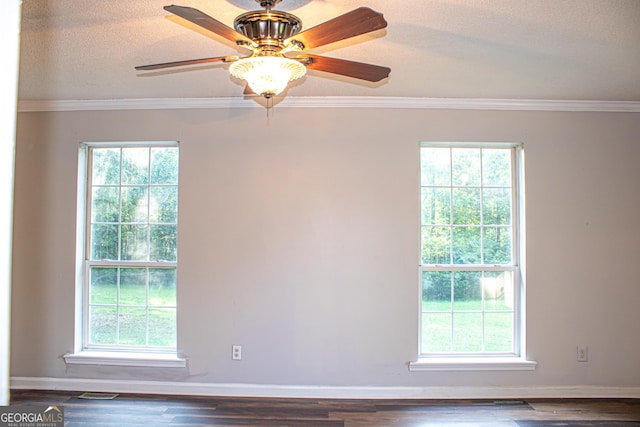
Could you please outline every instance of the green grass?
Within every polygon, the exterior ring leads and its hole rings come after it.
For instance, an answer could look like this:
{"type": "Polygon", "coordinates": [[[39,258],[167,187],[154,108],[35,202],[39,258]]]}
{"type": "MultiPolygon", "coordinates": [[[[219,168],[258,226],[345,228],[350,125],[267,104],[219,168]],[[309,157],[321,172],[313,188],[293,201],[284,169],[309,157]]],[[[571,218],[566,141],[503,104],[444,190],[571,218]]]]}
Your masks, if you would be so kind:
{"type": "MultiPolygon", "coordinates": [[[[133,305],[145,305],[147,296],[144,284],[139,284],[121,285],[120,288],[119,302],[118,299],[118,291],[115,284],[92,284],[90,291],[90,300],[91,304],[108,304],[133,305]]],[[[176,303],[176,291],[175,286],[166,286],[158,287],[150,286],[149,293],[149,305],[157,307],[175,307],[176,303]]]]}
{"type": "Polygon", "coordinates": [[[90,344],[114,345],[159,346],[176,346],[176,292],[174,286],[150,287],[148,309],[146,305],[147,295],[145,285],[132,284],[120,286],[119,299],[116,286],[109,284],[92,284],[90,292],[90,344]]]}
{"type": "Polygon", "coordinates": [[[422,326],[422,353],[442,353],[509,352],[513,351],[513,315],[511,309],[502,303],[491,300],[485,302],[485,309],[483,313],[481,300],[470,300],[466,301],[455,301],[452,306],[451,301],[423,301],[422,326]],[[510,312],[500,312],[506,309],[510,312]]]}

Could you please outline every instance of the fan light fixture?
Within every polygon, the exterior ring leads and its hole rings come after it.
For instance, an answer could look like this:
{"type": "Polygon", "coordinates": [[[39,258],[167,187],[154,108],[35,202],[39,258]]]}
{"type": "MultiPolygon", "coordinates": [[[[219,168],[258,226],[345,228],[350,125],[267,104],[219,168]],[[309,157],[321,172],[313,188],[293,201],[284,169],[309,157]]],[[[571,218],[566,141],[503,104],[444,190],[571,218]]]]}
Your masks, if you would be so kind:
{"type": "Polygon", "coordinates": [[[305,75],[306,71],[306,67],[298,61],[280,56],[252,56],[232,63],[229,70],[233,76],[247,81],[249,86],[253,92],[266,98],[270,98],[277,95],[283,91],[289,82],[297,79],[305,75]]]}

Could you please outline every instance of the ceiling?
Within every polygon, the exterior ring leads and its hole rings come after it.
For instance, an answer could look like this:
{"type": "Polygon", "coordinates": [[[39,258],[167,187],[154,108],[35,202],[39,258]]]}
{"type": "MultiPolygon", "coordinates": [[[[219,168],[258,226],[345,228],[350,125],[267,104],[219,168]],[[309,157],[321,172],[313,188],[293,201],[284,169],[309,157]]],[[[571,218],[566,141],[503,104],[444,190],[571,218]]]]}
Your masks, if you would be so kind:
{"type": "MultiPolygon", "coordinates": [[[[288,11],[301,18],[306,29],[361,6],[368,6],[383,13],[388,23],[387,29],[315,49],[311,53],[387,66],[392,70],[389,78],[374,84],[310,70],[304,78],[289,85],[284,96],[348,96],[629,101],[640,101],[640,0],[284,0],[276,9],[288,11]]],[[[97,100],[120,99],[241,97],[245,84],[229,75],[227,65],[219,63],[142,73],[134,70],[134,66],[214,56],[241,54],[232,43],[218,36],[199,29],[162,9],[171,2],[196,8],[231,26],[235,17],[246,10],[261,9],[254,0],[23,0],[19,100],[97,100]]]]}

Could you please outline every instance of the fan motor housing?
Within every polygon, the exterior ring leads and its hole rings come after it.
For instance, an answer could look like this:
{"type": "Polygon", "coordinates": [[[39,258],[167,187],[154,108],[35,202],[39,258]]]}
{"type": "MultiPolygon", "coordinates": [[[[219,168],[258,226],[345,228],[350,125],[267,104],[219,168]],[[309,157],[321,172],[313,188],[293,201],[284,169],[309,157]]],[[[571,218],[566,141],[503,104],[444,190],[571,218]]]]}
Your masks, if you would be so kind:
{"type": "Polygon", "coordinates": [[[237,17],[234,21],[234,26],[237,31],[256,42],[262,47],[270,48],[269,47],[281,49],[284,45],[283,41],[288,38],[300,32],[302,28],[302,21],[294,15],[280,11],[271,10],[269,11],[253,11],[245,13],[237,17]]]}

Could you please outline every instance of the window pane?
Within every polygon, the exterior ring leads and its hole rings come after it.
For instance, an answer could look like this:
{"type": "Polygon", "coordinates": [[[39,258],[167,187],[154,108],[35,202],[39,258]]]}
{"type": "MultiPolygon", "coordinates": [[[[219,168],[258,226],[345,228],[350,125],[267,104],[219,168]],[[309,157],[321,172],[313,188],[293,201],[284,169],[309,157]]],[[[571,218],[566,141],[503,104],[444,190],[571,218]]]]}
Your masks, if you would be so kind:
{"type": "Polygon", "coordinates": [[[91,226],[92,233],[91,236],[91,260],[118,260],[118,225],[113,225],[95,224],[91,226]]]}
{"type": "Polygon", "coordinates": [[[493,187],[507,187],[511,186],[511,150],[501,149],[482,149],[482,156],[483,178],[483,185],[493,187]]]}
{"type": "Polygon", "coordinates": [[[423,285],[422,292],[423,304],[422,302],[423,311],[451,311],[451,302],[452,298],[451,289],[451,272],[423,272],[423,285]]]}
{"type": "Polygon", "coordinates": [[[122,187],[122,194],[121,222],[126,223],[147,223],[148,219],[148,202],[147,187],[139,186],[134,187],[122,187]]]}
{"type": "Polygon", "coordinates": [[[452,212],[453,224],[467,225],[480,224],[480,211],[481,205],[480,188],[454,188],[452,191],[452,212]]]}
{"type": "Polygon", "coordinates": [[[486,188],[482,190],[483,200],[483,220],[484,224],[497,225],[510,225],[511,221],[511,189],[506,189],[486,188]]]}
{"type": "Polygon", "coordinates": [[[148,226],[144,225],[121,225],[122,243],[121,260],[143,261],[148,260],[148,255],[149,251],[148,244],[148,226]]]}
{"type": "Polygon", "coordinates": [[[452,184],[455,186],[479,186],[481,181],[480,178],[480,168],[481,162],[480,149],[474,148],[452,148],[452,184]]]}
{"type": "Polygon", "coordinates": [[[178,148],[174,147],[155,147],[151,149],[151,184],[177,184],[178,180],[178,148]]]}
{"type": "Polygon", "coordinates": [[[482,313],[454,313],[453,322],[453,351],[458,352],[480,352],[483,350],[482,345],[482,313]]]}
{"type": "Polygon", "coordinates": [[[146,291],[146,268],[120,268],[120,294],[119,305],[145,305],[147,300],[146,291]]]}
{"type": "Polygon", "coordinates": [[[91,210],[92,218],[92,222],[110,222],[115,223],[119,221],[119,210],[120,206],[119,191],[118,187],[94,187],[92,190],[92,205],[91,210]]]}
{"type": "Polygon", "coordinates": [[[422,188],[422,224],[450,224],[450,190],[447,188],[422,188]]]}
{"type": "Polygon", "coordinates": [[[423,264],[450,264],[451,260],[450,251],[450,227],[435,227],[427,226],[423,227],[422,246],[422,260],[423,264]]]}
{"type": "Polygon", "coordinates": [[[478,310],[482,310],[482,295],[481,282],[482,272],[454,272],[454,311],[478,310]]]}
{"type": "Polygon", "coordinates": [[[100,306],[91,306],[89,310],[89,339],[91,344],[116,344],[117,328],[117,311],[116,307],[100,306]]]}
{"type": "Polygon", "coordinates": [[[89,291],[91,304],[117,304],[117,268],[108,268],[92,267],[90,270],[90,289],[89,291]]]}
{"type": "Polygon", "coordinates": [[[176,306],[176,269],[157,269],[149,268],[149,305],[158,307],[165,306],[176,306]]]}
{"type": "Polygon", "coordinates": [[[421,181],[423,186],[451,186],[450,153],[450,148],[428,147],[424,147],[420,149],[421,157],[421,181]]]}
{"type": "Polygon", "coordinates": [[[484,293],[484,302],[486,311],[496,311],[513,310],[514,304],[514,291],[513,274],[507,271],[505,272],[485,272],[482,280],[482,284],[484,293]]]}
{"type": "Polygon", "coordinates": [[[513,313],[487,313],[485,316],[485,351],[494,352],[513,352],[513,313]]]}
{"type": "Polygon", "coordinates": [[[422,353],[431,352],[449,352],[452,350],[451,323],[452,315],[449,313],[425,313],[422,317],[422,353]]]}
{"type": "Polygon", "coordinates": [[[150,244],[150,260],[176,261],[177,249],[176,245],[177,237],[177,227],[174,225],[152,225],[150,228],[151,237],[150,244]]]}
{"type": "Polygon", "coordinates": [[[480,227],[453,227],[453,260],[454,264],[479,264],[481,261],[480,227]]]}
{"type": "Polygon", "coordinates": [[[148,184],[149,170],[149,157],[150,149],[146,147],[131,147],[122,149],[122,184],[148,184]]]}
{"type": "Polygon", "coordinates": [[[176,308],[155,308],[149,310],[149,345],[156,346],[176,346],[176,308]]]}
{"type": "Polygon", "coordinates": [[[150,210],[149,217],[151,223],[175,223],[177,219],[178,199],[177,201],[178,187],[150,187],[150,210]]]}
{"type": "Polygon", "coordinates": [[[146,333],[147,317],[146,308],[126,307],[120,307],[119,314],[119,333],[118,344],[125,345],[146,345],[147,338],[146,333]]]}
{"type": "Polygon", "coordinates": [[[488,227],[484,229],[484,262],[487,264],[510,264],[512,260],[511,253],[512,253],[511,242],[511,227],[488,227]]]}
{"type": "Polygon", "coordinates": [[[91,181],[92,185],[120,185],[120,148],[95,148],[91,150],[92,156],[93,156],[91,181]]]}

